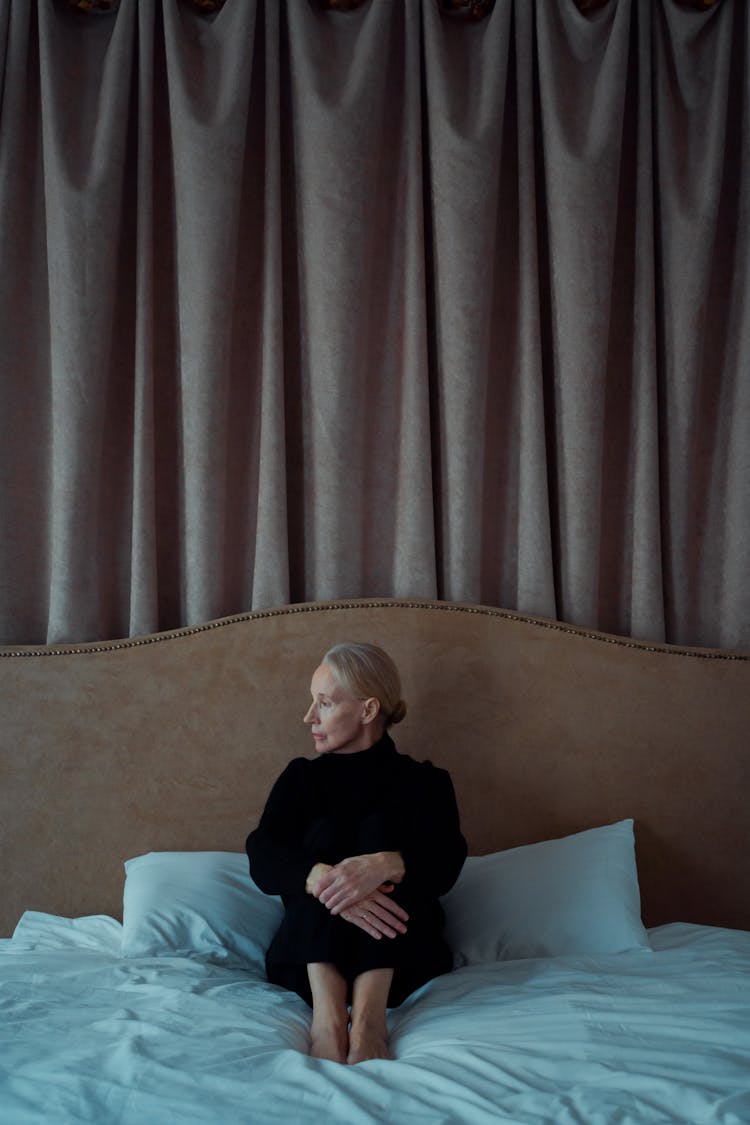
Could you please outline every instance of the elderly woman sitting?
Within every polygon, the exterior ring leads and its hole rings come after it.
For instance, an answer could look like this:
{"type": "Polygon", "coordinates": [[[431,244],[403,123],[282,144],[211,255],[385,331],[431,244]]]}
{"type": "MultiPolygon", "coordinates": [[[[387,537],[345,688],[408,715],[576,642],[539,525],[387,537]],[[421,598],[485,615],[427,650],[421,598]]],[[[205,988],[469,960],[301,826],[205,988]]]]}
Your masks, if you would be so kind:
{"type": "Polygon", "coordinates": [[[378,646],[348,642],[329,649],[311,678],[311,704],[303,720],[310,726],[317,757],[292,759],[273,787],[257,829],[250,833],[246,844],[252,878],[264,892],[282,896],[286,915],[266,954],[267,979],[297,992],[313,1008],[311,1055],[351,1063],[389,1056],[385,1008],[395,1006],[426,981],[451,969],[453,958],[442,936],[444,917],[439,898],[455,883],[466,855],[452,783],[446,771],[398,752],[387,730],[406,716],[398,672],[391,658],[378,646]]]}

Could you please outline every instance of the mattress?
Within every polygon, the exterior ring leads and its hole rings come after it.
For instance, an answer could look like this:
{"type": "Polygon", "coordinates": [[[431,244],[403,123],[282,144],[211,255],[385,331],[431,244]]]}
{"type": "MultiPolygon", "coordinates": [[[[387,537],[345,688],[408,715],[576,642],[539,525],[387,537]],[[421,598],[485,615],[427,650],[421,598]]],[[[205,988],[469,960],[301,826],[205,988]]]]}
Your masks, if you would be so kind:
{"type": "Polygon", "coordinates": [[[6,1125],[87,1123],[128,1125],[311,1122],[495,1125],[499,1122],[610,1125],[676,1122],[746,1125],[750,1120],[750,932],[676,923],[649,930],[650,948],[615,954],[508,960],[462,968],[430,982],[389,1014],[390,1043],[395,1059],[347,1066],[307,1056],[310,1011],[298,997],[266,982],[259,974],[198,957],[121,957],[121,924],[105,915],[72,920],[27,912],[12,938],[0,943],[0,1119],[6,1125]]]}

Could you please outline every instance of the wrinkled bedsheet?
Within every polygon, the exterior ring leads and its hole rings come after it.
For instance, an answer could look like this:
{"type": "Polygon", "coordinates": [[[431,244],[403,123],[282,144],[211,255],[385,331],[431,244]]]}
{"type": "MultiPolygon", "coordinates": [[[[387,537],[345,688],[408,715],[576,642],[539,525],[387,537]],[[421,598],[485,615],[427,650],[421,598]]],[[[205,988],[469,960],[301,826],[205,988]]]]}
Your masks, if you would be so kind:
{"type": "Polygon", "coordinates": [[[81,1122],[109,1125],[241,1125],[245,1123],[419,1123],[611,1125],[676,1122],[750,1124],[750,933],[677,924],[650,931],[652,949],[617,955],[512,961],[465,968],[431,982],[388,1016],[395,1061],[374,1061],[350,1067],[307,1056],[310,1012],[300,999],[240,969],[179,957],[124,960],[119,956],[120,925],[108,917],[68,920],[32,913],[25,915],[12,939],[0,943],[0,1121],[5,1125],[64,1125],[81,1122]]]}

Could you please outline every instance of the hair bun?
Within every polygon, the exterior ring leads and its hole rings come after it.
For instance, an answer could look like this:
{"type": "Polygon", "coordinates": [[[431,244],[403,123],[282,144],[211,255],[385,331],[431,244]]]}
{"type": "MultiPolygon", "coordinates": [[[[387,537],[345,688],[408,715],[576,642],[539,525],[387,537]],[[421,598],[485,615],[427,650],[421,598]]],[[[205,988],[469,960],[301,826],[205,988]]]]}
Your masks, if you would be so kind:
{"type": "Polygon", "coordinates": [[[395,706],[389,720],[391,724],[396,724],[401,722],[404,718],[407,711],[407,707],[405,701],[399,700],[395,706]]]}

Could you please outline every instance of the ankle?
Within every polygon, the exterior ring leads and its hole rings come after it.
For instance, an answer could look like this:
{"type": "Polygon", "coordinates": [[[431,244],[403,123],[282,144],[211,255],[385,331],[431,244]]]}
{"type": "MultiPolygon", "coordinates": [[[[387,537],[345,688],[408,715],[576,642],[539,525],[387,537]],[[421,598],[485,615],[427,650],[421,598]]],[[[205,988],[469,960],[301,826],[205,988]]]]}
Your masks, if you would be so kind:
{"type": "Polygon", "coordinates": [[[357,1008],[353,1007],[351,1013],[351,1031],[381,1034],[385,1037],[387,1033],[387,1022],[386,1013],[383,1008],[364,1006],[357,1008]]]}
{"type": "Polygon", "coordinates": [[[346,1026],[337,1024],[333,1025],[317,1022],[314,1017],[310,1032],[310,1055],[316,1058],[345,1063],[349,1050],[349,1038],[346,1026]]]}
{"type": "Polygon", "coordinates": [[[349,1024],[349,1014],[346,1006],[342,1006],[330,1004],[316,1004],[313,1009],[312,1022],[312,1028],[325,1028],[340,1031],[347,1031],[349,1024]]]}

